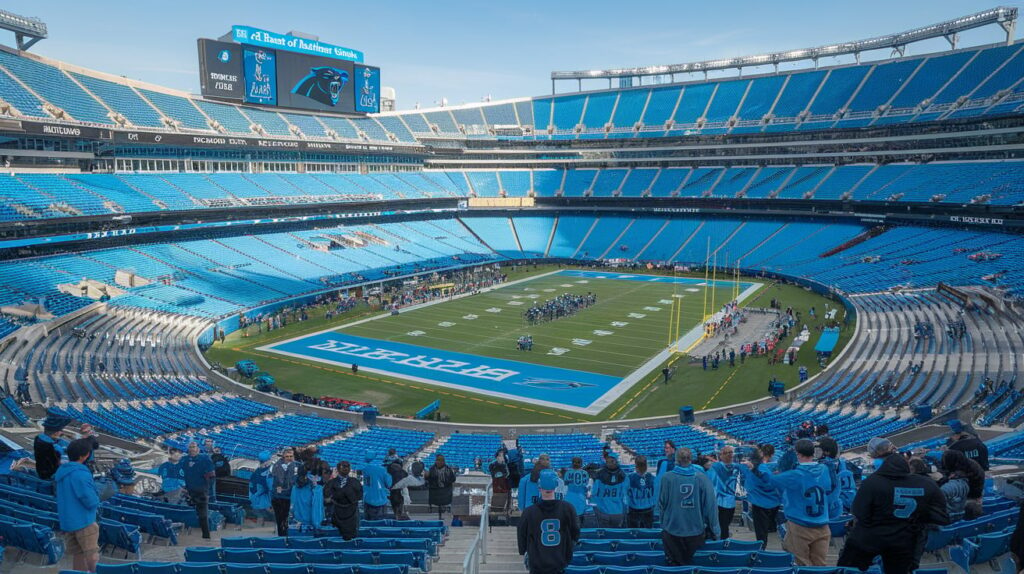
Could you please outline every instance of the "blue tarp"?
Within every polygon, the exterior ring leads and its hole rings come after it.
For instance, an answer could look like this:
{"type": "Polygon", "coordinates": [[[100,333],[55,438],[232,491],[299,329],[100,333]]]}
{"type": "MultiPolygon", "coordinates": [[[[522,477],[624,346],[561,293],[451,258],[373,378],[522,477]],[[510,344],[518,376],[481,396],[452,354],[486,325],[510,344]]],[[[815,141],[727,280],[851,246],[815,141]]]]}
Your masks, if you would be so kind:
{"type": "Polygon", "coordinates": [[[819,340],[815,346],[815,353],[831,354],[838,342],[839,336],[839,328],[826,328],[823,332],[819,340]]]}

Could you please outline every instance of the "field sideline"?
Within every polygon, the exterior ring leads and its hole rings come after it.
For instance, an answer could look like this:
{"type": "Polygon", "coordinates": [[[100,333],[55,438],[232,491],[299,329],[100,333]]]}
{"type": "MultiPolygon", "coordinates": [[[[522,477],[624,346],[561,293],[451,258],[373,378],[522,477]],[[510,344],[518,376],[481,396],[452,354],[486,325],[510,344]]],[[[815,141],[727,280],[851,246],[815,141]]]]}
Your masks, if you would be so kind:
{"type": "MultiPolygon", "coordinates": [[[[698,409],[737,403],[764,396],[767,380],[774,374],[792,387],[796,381],[796,367],[780,365],[769,367],[765,359],[751,359],[741,366],[713,371],[687,365],[680,354],[668,359],[679,369],[669,385],[659,384],[661,363],[624,394],[601,411],[585,414],[507,397],[495,398],[458,388],[444,388],[380,373],[353,374],[346,368],[294,356],[283,356],[256,349],[319,332],[332,330],[379,340],[608,375],[621,378],[637,369],[668,344],[668,304],[675,295],[684,301],[680,335],[700,323],[704,293],[694,286],[643,281],[597,280],[551,275],[466,298],[417,309],[398,316],[352,324],[375,314],[363,307],[327,322],[321,316],[271,332],[245,338],[236,332],[207,352],[208,359],[229,365],[242,358],[251,358],[277,379],[279,387],[315,396],[327,395],[374,402],[387,414],[409,415],[438,397],[442,402],[442,411],[455,422],[538,423],[602,420],[673,414],[681,404],[689,404],[698,409]],[[584,293],[589,290],[598,295],[598,304],[573,316],[538,325],[527,325],[521,313],[530,303],[565,292],[584,293]],[[534,335],[534,351],[517,351],[514,342],[520,334],[534,335]]],[[[772,297],[803,312],[804,323],[814,326],[806,311],[813,305],[823,310],[825,299],[798,287],[777,285],[760,289],[745,305],[765,306],[772,297]]],[[[552,266],[509,270],[509,281],[528,279],[557,269],[552,266]]],[[[808,348],[799,362],[815,373],[819,369],[808,348]]],[[[731,298],[731,287],[719,286],[715,294],[716,305],[731,298]]],[[[843,332],[839,344],[844,346],[853,330],[852,326],[843,332]]]]}

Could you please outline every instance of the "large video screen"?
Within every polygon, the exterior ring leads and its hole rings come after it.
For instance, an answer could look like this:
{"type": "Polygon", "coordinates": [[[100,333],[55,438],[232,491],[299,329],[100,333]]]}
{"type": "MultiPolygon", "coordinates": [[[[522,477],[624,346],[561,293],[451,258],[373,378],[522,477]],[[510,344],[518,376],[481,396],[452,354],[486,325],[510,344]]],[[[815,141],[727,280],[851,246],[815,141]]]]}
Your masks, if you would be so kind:
{"type": "Polygon", "coordinates": [[[332,112],[351,113],[355,111],[353,92],[353,62],[350,61],[279,51],[277,69],[278,85],[278,104],[283,107],[332,112]]]}
{"type": "Polygon", "coordinates": [[[243,51],[244,83],[245,87],[244,102],[266,105],[278,105],[278,85],[276,68],[277,56],[274,50],[244,46],[243,51]]]}
{"type": "Polygon", "coordinates": [[[352,114],[377,113],[380,109],[380,69],[346,60],[254,46],[209,40],[199,40],[202,95],[220,99],[240,100],[247,103],[305,110],[352,114]]]}

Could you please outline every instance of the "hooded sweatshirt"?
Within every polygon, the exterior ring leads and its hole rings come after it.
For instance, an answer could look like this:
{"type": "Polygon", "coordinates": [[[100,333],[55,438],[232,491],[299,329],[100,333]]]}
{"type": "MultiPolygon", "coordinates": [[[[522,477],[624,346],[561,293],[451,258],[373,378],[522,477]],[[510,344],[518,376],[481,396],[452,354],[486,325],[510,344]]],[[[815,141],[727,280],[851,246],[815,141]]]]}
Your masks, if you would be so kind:
{"type": "Polygon", "coordinates": [[[635,472],[628,476],[627,503],[629,509],[638,510],[647,510],[652,508],[655,503],[654,476],[649,473],[640,474],[635,472]]]}
{"type": "Polygon", "coordinates": [[[737,465],[743,479],[743,484],[747,494],[747,499],[750,504],[761,508],[772,509],[779,507],[783,502],[780,493],[767,479],[761,478],[761,475],[770,476],[772,471],[767,464],[761,463],[753,472],[744,465],[737,465]]]}
{"type": "Polygon", "coordinates": [[[864,480],[853,502],[852,513],[857,520],[847,540],[868,551],[876,551],[892,546],[916,544],[917,538],[927,525],[944,525],[949,523],[945,498],[936,483],[929,478],[911,473],[907,460],[901,454],[893,454],[885,458],[878,470],[864,480]]]}
{"type": "Polygon", "coordinates": [[[528,566],[530,574],[542,574],[560,572],[566,569],[572,559],[574,549],[579,538],[580,532],[577,515],[571,504],[561,500],[540,500],[523,511],[517,529],[518,552],[527,555],[528,566]]]}
{"type": "Polygon", "coordinates": [[[364,459],[367,464],[363,469],[362,473],[363,491],[363,500],[364,504],[372,506],[385,506],[389,504],[390,488],[392,484],[392,478],[384,466],[371,464],[374,458],[372,453],[368,452],[364,455],[364,459]]]}
{"type": "Polygon", "coordinates": [[[625,514],[626,510],[626,493],[627,489],[626,476],[615,461],[611,466],[606,466],[595,472],[591,494],[591,500],[599,512],[609,515],[625,514]]]}
{"type": "Polygon", "coordinates": [[[758,470],[758,476],[767,481],[782,493],[784,514],[788,520],[805,527],[814,528],[828,525],[829,521],[827,498],[828,491],[833,487],[830,473],[824,465],[816,462],[800,463],[793,469],[776,475],[766,474],[758,470]]]}
{"type": "Polygon", "coordinates": [[[716,489],[716,498],[718,506],[722,508],[735,508],[736,504],[736,495],[735,495],[739,472],[736,464],[732,463],[727,464],[720,461],[715,461],[709,470],[708,475],[716,489]]]}
{"type": "Polygon", "coordinates": [[[665,473],[661,478],[656,509],[661,518],[662,529],[674,537],[685,537],[700,535],[708,529],[716,540],[720,535],[717,505],[714,486],[704,472],[699,472],[696,466],[692,465],[682,466],[677,465],[670,471],[665,473]]]}
{"type": "Polygon", "coordinates": [[[171,492],[185,487],[184,470],[180,460],[176,463],[168,460],[161,464],[158,468],[157,473],[161,477],[162,481],[161,485],[164,492],[171,492]]]}
{"type": "Polygon", "coordinates": [[[61,465],[55,474],[56,492],[60,530],[67,532],[73,532],[86,527],[96,522],[96,515],[100,502],[94,483],[92,475],[85,465],[77,462],[68,462],[61,465]]]}

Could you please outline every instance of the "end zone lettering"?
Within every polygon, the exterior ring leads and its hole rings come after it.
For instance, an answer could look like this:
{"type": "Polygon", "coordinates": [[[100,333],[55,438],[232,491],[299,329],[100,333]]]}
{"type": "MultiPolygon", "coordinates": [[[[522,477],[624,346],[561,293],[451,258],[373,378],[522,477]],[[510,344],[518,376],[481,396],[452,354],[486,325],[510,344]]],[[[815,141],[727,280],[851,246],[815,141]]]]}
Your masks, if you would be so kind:
{"type": "Polygon", "coordinates": [[[964,216],[950,216],[950,221],[952,222],[973,224],[992,225],[1004,225],[1004,220],[999,218],[978,217],[964,216]]]}
{"type": "Polygon", "coordinates": [[[375,361],[383,361],[423,369],[447,372],[464,376],[500,382],[510,377],[521,374],[516,371],[489,367],[484,364],[473,366],[466,362],[423,355],[412,355],[379,347],[375,348],[331,339],[326,342],[309,346],[309,348],[357,357],[361,359],[375,361]]]}

